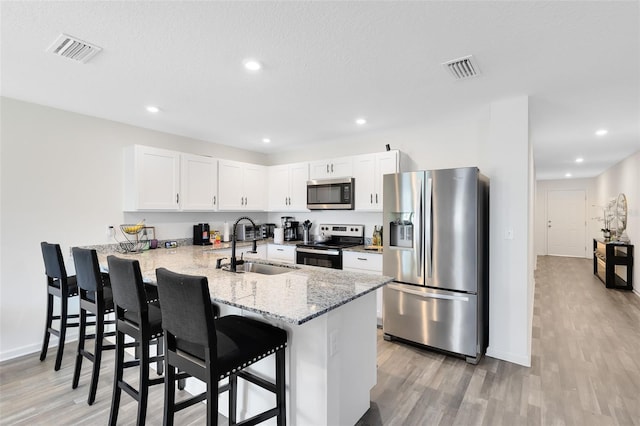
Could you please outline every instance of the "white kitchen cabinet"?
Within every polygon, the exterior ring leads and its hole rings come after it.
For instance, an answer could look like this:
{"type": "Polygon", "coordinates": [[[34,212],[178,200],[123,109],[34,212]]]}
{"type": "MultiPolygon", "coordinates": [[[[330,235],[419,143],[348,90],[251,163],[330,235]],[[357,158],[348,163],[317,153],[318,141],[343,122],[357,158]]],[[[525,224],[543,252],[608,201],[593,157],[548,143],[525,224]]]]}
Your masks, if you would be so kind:
{"type": "Polygon", "coordinates": [[[265,166],[228,160],[219,160],[219,185],[218,189],[219,205],[218,209],[226,211],[262,211],[266,209],[267,172],[265,166]]]}
{"type": "Polygon", "coordinates": [[[180,153],[173,151],[157,148],[137,145],[125,148],[124,153],[124,211],[178,211],[180,206],[179,193],[180,171],[180,153]]]}
{"type": "Polygon", "coordinates": [[[347,177],[352,177],[353,171],[353,157],[349,156],[350,157],[344,157],[332,159],[310,162],[310,179],[325,179],[347,177]]]}
{"type": "Polygon", "coordinates": [[[296,264],[296,246],[292,245],[268,244],[267,251],[267,258],[269,261],[273,261],[292,264],[296,264]]]}
{"type": "MultiPolygon", "coordinates": [[[[382,275],[383,261],[383,257],[381,253],[365,253],[359,252],[343,251],[343,270],[352,272],[367,273],[382,275]]],[[[376,303],[377,319],[378,325],[382,325],[382,288],[376,289],[376,303]]]]}
{"type": "Polygon", "coordinates": [[[383,207],[383,178],[384,174],[397,173],[399,169],[399,152],[396,150],[378,153],[361,155],[354,157],[353,176],[355,179],[355,210],[366,211],[382,211],[383,207]]]}
{"type": "Polygon", "coordinates": [[[268,167],[269,181],[268,179],[269,191],[268,211],[309,211],[306,207],[307,198],[306,189],[307,182],[309,179],[309,163],[305,162],[274,166],[268,167]]]}
{"type": "Polygon", "coordinates": [[[211,157],[188,154],[181,154],[180,207],[182,211],[214,211],[218,209],[218,160],[211,157]]]}

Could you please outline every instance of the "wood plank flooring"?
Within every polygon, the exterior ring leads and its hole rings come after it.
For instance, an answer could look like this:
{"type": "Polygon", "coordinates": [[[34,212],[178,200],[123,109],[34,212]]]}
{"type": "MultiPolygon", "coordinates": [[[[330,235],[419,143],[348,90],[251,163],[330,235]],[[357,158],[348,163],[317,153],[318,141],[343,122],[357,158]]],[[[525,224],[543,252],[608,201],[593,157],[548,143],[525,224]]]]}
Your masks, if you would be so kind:
{"type": "MultiPolygon", "coordinates": [[[[486,357],[475,367],[459,359],[396,342],[385,342],[378,333],[378,382],[371,394],[371,409],[358,421],[358,426],[373,425],[640,425],[640,298],[630,292],[606,289],[602,283],[592,275],[591,262],[586,259],[539,257],[537,270],[533,326],[532,367],[528,368],[486,357]]],[[[36,353],[0,364],[0,425],[38,425],[107,424],[111,394],[113,351],[105,353],[95,405],[89,407],[86,403],[91,364],[85,361],[78,389],[71,390],[75,342],[67,345],[61,371],[53,372],[54,351],[41,364],[36,353]]],[[[149,425],[162,424],[163,389],[161,385],[152,387],[147,418],[149,425]]],[[[205,424],[204,407],[198,405],[177,414],[176,425],[205,424]]],[[[137,405],[128,395],[123,393],[119,424],[134,424],[137,405]]]]}

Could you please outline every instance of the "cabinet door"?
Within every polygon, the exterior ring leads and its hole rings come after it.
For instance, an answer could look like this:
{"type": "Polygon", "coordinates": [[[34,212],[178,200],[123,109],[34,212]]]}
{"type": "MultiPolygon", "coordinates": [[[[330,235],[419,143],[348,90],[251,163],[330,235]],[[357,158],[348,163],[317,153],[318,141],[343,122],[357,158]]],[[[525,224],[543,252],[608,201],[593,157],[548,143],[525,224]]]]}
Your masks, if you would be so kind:
{"type": "Polygon", "coordinates": [[[376,253],[368,253],[345,251],[343,253],[343,269],[358,272],[382,275],[382,254],[376,253]]]}
{"type": "Polygon", "coordinates": [[[161,149],[137,145],[126,150],[125,167],[129,169],[125,171],[125,210],[178,210],[179,206],[180,154],[177,152],[161,149]]]}
{"type": "Polygon", "coordinates": [[[375,184],[374,197],[375,210],[382,211],[383,205],[383,176],[386,174],[398,173],[399,169],[398,158],[399,152],[396,150],[376,154],[376,166],[374,180],[375,184]]]}
{"type": "Polygon", "coordinates": [[[375,197],[376,192],[375,179],[375,174],[376,154],[368,154],[364,155],[356,156],[353,161],[353,176],[355,179],[355,210],[372,210],[376,208],[375,197]]]}
{"type": "Polygon", "coordinates": [[[272,261],[276,261],[285,263],[296,264],[296,247],[292,246],[276,244],[268,244],[267,252],[267,256],[268,260],[272,261]]]}
{"type": "Polygon", "coordinates": [[[289,165],[289,184],[290,192],[289,190],[288,210],[297,211],[309,211],[306,207],[307,203],[307,182],[309,179],[309,163],[297,163],[289,165]]]}
{"type": "Polygon", "coordinates": [[[218,206],[217,187],[217,160],[210,157],[186,154],[181,154],[181,195],[180,206],[183,211],[212,211],[216,210],[218,206]]]}
{"type": "Polygon", "coordinates": [[[344,157],[340,158],[332,159],[330,166],[330,177],[334,178],[347,177],[352,177],[353,173],[353,157],[344,157]]]}
{"type": "Polygon", "coordinates": [[[224,160],[219,160],[219,188],[218,192],[219,200],[219,210],[235,211],[239,211],[244,209],[243,176],[243,164],[239,162],[224,160]]]}
{"type": "Polygon", "coordinates": [[[268,209],[271,211],[284,211],[288,210],[289,186],[290,179],[289,174],[289,165],[280,165],[278,166],[272,166],[268,168],[269,179],[268,180],[269,192],[268,209]]]}
{"type": "Polygon", "coordinates": [[[267,173],[265,166],[245,163],[243,176],[244,198],[245,196],[243,210],[262,211],[266,210],[267,173]]]}
{"type": "Polygon", "coordinates": [[[330,171],[330,164],[331,160],[322,160],[318,161],[310,162],[310,179],[326,179],[331,176],[330,171]]]}

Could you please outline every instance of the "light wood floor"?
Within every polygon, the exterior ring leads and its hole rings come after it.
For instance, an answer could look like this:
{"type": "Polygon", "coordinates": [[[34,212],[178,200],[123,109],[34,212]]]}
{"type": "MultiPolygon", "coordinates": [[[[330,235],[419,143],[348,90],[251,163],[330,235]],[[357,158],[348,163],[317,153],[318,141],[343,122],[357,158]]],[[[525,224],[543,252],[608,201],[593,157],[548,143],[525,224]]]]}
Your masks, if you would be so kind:
{"type": "MultiPolygon", "coordinates": [[[[640,298],[630,292],[608,290],[591,274],[591,262],[584,259],[539,257],[536,278],[532,351],[532,368],[527,368],[486,357],[475,367],[459,359],[395,342],[385,342],[378,334],[378,382],[371,394],[371,408],[357,424],[363,425],[640,425],[640,298]]],[[[71,390],[75,344],[70,344],[65,352],[62,368],[58,373],[53,371],[53,351],[42,364],[36,353],[0,364],[0,424],[107,424],[111,394],[113,351],[106,352],[95,405],[86,405],[89,369],[86,362],[78,389],[71,390]]],[[[148,425],[162,424],[163,388],[157,385],[151,389],[148,425]]],[[[176,425],[204,424],[204,407],[196,406],[177,414],[176,425]]],[[[136,403],[124,393],[119,419],[121,424],[135,424],[136,403]]]]}

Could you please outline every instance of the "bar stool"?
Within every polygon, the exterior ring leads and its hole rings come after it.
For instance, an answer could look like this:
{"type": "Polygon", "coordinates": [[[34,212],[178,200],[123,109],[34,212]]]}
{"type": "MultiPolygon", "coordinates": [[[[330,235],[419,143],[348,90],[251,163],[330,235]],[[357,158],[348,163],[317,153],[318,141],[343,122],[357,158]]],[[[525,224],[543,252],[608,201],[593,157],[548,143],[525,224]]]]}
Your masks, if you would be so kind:
{"type": "Polygon", "coordinates": [[[149,363],[154,362],[163,362],[161,339],[163,333],[162,329],[160,308],[158,304],[153,302],[148,302],[138,260],[124,259],[109,255],[107,259],[116,316],[116,362],[114,376],[113,392],[109,425],[116,426],[122,389],[138,402],[137,425],[145,425],[149,386],[163,383],[163,378],[149,378],[149,363]],[[139,360],[124,362],[125,334],[133,338],[139,347],[139,360]],[[139,385],[137,390],[123,380],[123,374],[124,368],[139,366],[139,385]],[[150,358],[149,347],[153,340],[158,341],[158,355],[150,358]]]}
{"type": "Polygon", "coordinates": [[[105,316],[114,312],[113,299],[108,275],[100,272],[96,250],[73,247],[72,251],[76,272],[77,283],[79,290],[80,312],[80,324],[75,366],[72,388],[76,389],[79,383],[79,379],[83,357],[93,362],[92,374],[87,404],[92,405],[95,399],[100,370],[102,351],[106,350],[115,349],[115,345],[103,345],[103,337],[114,336],[115,332],[104,333],[105,324],[115,324],[114,320],[106,320],[105,316]],[[95,334],[91,335],[86,334],[87,323],[86,319],[89,312],[96,316],[95,327],[95,334]],[[94,353],[85,350],[85,340],[94,338],[94,353]]]}
{"type": "Polygon", "coordinates": [[[240,424],[256,424],[276,416],[278,426],[284,426],[286,422],[285,391],[285,349],[287,342],[286,331],[263,322],[242,316],[230,315],[215,319],[206,277],[183,275],[160,267],[156,271],[162,314],[165,344],[165,384],[164,425],[173,425],[174,413],[206,399],[207,403],[207,425],[217,425],[218,411],[218,393],[229,391],[229,425],[236,425],[237,381],[239,377],[274,393],[276,397],[276,407],[248,419],[240,424]],[[175,379],[192,376],[207,383],[207,391],[190,399],[175,403],[175,379]],[[275,354],[276,378],[274,383],[245,371],[246,367],[271,354],[275,354]],[[218,387],[218,381],[229,377],[229,383],[218,387]],[[176,368],[186,373],[176,373],[176,368]]]}
{"type": "Polygon", "coordinates": [[[77,284],[75,276],[67,276],[66,270],[61,250],[59,244],[53,244],[45,242],[41,242],[41,246],[45,267],[45,271],[47,282],[47,309],[45,331],[42,348],[40,356],[40,361],[45,361],[49,343],[50,335],[53,334],[59,338],[58,346],[54,369],[56,371],[60,370],[63,354],[67,327],[78,327],[80,323],[69,321],[69,319],[76,319],[80,316],[76,314],[68,315],[68,304],[69,298],[77,296],[78,292],[77,284]],[[53,315],[54,303],[54,296],[60,298],[60,315],[53,315]],[[60,321],[59,329],[54,329],[51,324],[55,319],[60,321]]]}

